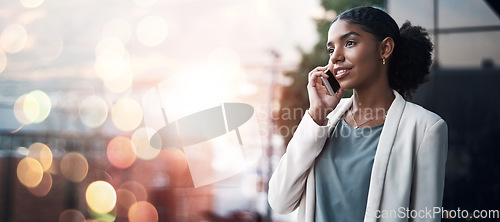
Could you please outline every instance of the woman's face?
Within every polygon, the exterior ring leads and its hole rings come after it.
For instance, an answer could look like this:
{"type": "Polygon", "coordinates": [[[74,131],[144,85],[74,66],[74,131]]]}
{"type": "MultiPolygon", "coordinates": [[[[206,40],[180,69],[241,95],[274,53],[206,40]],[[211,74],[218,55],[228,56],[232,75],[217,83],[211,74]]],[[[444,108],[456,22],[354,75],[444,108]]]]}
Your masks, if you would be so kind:
{"type": "Polygon", "coordinates": [[[379,44],[374,35],[363,30],[360,25],[350,23],[343,20],[338,20],[331,25],[328,34],[327,46],[330,57],[329,64],[329,68],[343,89],[360,89],[372,86],[378,82],[383,81],[382,68],[382,59],[379,48],[379,44]]]}

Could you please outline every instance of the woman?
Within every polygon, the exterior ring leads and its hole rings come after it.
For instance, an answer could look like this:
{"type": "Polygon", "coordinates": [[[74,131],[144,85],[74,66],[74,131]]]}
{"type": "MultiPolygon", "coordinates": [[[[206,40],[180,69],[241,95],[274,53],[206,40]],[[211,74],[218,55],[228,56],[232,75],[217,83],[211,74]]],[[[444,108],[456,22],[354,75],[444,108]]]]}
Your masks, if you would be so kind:
{"type": "Polygon", "coordinates": [[[427,77],[431,61],[432,45],[425,30],[407,22],[399,29],[395,21],[383,11],[369,7],[358,7],[340,14],[332,23],[329,29],[327,47],[330,57],[328,66],[316,68],[309,73],[308,89],[310,106],[298,127],[269,183],[269,203],[274,210],[280,213],[289,213],[298,208],[298,221],[440,221],[441,216],[439,212],[442,202],[447,145],[447,124],[439,116],[415,104],[405,101],[427,77]],[[334,95],[330,95],[322,83],[321,77],[328,79],[327,70],[331,71],[341,87],[334,95]],[[353,89],[353,97],[342,100],[343,89],[353,89]]]}

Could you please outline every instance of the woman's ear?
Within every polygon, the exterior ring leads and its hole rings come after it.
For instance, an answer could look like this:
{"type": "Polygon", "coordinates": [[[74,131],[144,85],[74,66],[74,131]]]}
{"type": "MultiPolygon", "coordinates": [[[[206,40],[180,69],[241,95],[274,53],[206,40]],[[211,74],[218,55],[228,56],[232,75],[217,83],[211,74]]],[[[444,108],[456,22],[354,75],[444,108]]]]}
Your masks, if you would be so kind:
{"type": "Polygon", "coordinates": [[[392,54],[394,50],[394,45],[395,47],[394,41],[391,37],[387,37],[381,41],[380,46],[380,55],[382,59],[388,59],[392,54]]]}

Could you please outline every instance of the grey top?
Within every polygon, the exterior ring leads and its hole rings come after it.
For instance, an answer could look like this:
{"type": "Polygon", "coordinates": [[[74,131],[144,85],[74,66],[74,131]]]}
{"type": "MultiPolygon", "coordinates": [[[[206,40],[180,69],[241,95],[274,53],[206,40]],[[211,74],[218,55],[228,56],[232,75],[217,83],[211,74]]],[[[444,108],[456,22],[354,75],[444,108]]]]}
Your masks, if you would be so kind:
{"type": "Polygon", "coordinates": [[[316,202],[315,213],[315,222],[347,222],[351,221],[356,222],[363,221],[365,213],[371,174],[374,159],[383,124],[372,127],[360,128],[356,129],[345,122],[343,117],[337,124],[331,136],[328,138],[322,151],[316,160],[315,169],[316,202]]]}

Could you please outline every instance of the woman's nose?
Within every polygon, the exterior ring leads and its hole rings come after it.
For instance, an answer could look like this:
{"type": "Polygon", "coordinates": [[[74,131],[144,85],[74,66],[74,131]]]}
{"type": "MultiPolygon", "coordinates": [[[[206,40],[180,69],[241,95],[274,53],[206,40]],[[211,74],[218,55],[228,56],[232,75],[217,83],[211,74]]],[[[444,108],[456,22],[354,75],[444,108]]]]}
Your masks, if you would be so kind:
{"type": "Polygon", "coordinates": [[[331,55],[330,56],[330,62],[331,60],[332,64],[337,64],[335,63],[341,62],[345,59],[343,55],[343,52],[339,49],[335,49],[331,55]]]}

